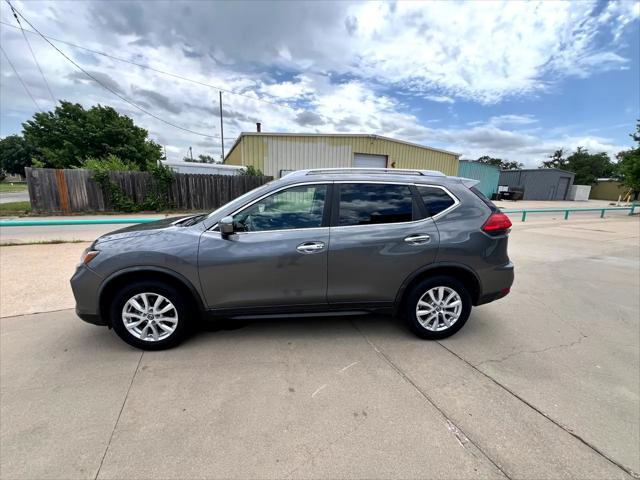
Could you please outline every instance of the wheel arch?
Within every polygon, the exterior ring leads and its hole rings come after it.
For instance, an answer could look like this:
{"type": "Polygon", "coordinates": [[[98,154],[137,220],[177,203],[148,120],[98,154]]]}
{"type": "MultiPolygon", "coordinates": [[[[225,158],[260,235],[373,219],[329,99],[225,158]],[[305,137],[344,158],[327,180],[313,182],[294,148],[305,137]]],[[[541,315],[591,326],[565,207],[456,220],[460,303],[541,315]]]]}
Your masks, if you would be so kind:
{"type": "Polygon", "coordinates": [[[394,313],[397,314],[403,311],[404,304],[411,289],[414,285],[427,278],[442,275],[450,276],[461,281],[471,296],[473,305],[477,305],[480,297],[481,290],[480,281],[476,273],[470,268],[460,264],[452,263],[439,263],[427,266],[412,273],[403,283],[398,291],[394,304],[394,313]]]}
{"type": "Polygon", "coordinates": [[[194,305],[199,313],[204,312],[204,304],[200,294],[193,284],[186,278],[182,275],[174,271],[160,267],[146,266],[126,268],[112,274],[103,281],[98,292],[98,306],[101,317],[106,320],[108,326],[111,327],[111,321],[109,313],[109,300],[113,298],[119,287],[134,281],[147,280],[159,281],[167,283],[176,288],[186,295],[192,305],[194,305]]]}

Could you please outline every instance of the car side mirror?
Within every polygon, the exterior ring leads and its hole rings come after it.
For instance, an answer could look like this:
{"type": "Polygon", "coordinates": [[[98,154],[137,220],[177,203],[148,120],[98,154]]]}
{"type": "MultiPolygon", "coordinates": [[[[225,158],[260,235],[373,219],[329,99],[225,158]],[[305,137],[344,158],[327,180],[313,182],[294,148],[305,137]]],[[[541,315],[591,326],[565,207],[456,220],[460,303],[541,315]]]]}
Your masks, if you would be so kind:
{"type": "Polygon", "coordinates": [[[226,216],[219,221],[219,228],[222,236],[225,237],[234,234],[234,221],[232,216],[226,216]]]}

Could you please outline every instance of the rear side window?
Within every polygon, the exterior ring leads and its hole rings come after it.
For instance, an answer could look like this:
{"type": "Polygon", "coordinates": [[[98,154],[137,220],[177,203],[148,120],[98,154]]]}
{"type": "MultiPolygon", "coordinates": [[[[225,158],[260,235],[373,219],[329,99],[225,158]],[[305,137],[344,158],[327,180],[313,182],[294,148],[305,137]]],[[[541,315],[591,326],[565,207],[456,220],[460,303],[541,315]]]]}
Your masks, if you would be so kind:
{"type": "Polygon", "coordinates": [[[381,184],[339,184],[339,209],[337,225],[342,226],[358,225],[381,224],[413,221],[419,215],[414,204],[411,188],[407,185],[381,184]]]}
{"type": "Polygon", "coordinates": [[[426,209],[428,218],[429,217],[433,216],[447,209],[455,203],[454,199],[445,191],[441,188],[425,186],[417,186],[417,189],[426,209]]]}
{"type": "Polygon", "coordinates": [[[478,197],[479,197],[481,201],[490,208],[492,212],[498,212],[499,210],[497,206],[490,200],[480,191],[474,187],[471,187],[470,190],[478,197]]]}

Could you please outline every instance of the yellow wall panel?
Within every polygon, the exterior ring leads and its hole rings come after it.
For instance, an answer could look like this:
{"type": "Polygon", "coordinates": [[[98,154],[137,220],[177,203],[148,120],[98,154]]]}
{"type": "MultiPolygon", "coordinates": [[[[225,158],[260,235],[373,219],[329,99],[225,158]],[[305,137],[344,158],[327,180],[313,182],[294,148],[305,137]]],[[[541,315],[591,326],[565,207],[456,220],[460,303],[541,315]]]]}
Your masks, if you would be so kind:
{"type": "Polygon", "coordinates": [[[336,168],[353,167],[354,153],[384,155],[388,156],[388,165],[398,168],[438,170],[448,175],[456,175],[458,171],[458,157],[454,154],[377,137],[328,135],[289,135],[243,134],[239,144],[226,159],[228,164],[254,165],[268,175],[278,177],[281,170],[294,170],[312,168],[336,168]],[[239,150],[242,162],[236,164],[239,150]]]}

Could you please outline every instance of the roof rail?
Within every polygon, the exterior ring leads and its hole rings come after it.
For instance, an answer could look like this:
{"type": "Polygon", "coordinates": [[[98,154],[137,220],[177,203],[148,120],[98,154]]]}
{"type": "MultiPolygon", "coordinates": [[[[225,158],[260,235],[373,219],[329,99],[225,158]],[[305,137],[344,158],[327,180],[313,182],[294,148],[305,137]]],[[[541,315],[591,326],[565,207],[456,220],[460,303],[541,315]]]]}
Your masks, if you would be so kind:
{"type": "Polygon", "coordinates": [[[296,176],[317,175],[326,173],[329,174],[355,174],[359,173],[370,174],[383,174],[429,176],[437,176],[441,177],[446,175],[439,171],[431,170],[384,168],[359,168],[330,168],[314,169],[298,170],[287,174],[286,176],[296,176]]]}

